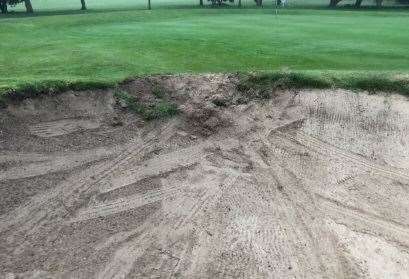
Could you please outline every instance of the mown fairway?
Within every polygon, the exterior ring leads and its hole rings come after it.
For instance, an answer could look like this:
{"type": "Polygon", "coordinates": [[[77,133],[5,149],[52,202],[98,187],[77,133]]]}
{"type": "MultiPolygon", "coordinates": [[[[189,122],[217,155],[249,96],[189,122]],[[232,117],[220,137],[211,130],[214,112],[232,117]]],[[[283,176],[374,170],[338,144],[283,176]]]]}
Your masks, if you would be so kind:
{"type": "MultiPolygon", "coordinates": [[[[110,6],[97,6],[97,10],[91,10],[85,13],[61,10],[63,6],[56,6],[59,12],[46,11],[37,13],[34,17],[27,17],[21,14],[0,17],[0,86],[4,87],[27,81],[50,79],[71,79],[117,80],[132,75],[156,73],[201,72],[266,71],[281,69],[323,71],[339,70],[344,71],[380,71],[407,72],[409,68],[409,31],[407,27],[409,16],[408,11],[358,11],[315,9],[282,9],[277,16],[271,6],[263,9],[228,9],[196,8],[191,1],[192,8],[172,9],[160,7],[151,11],[140,9],[145,2],[140,2],[141,7],[129,10],[110,10],[110,6]]],[[[127,0],[122,0],[119,7],[126,6],[127,0]]],[[[75,2],[69,8],[80,6],[75,2]]],[[[47,7],[42,0],[42,9],[47,7]]]]}

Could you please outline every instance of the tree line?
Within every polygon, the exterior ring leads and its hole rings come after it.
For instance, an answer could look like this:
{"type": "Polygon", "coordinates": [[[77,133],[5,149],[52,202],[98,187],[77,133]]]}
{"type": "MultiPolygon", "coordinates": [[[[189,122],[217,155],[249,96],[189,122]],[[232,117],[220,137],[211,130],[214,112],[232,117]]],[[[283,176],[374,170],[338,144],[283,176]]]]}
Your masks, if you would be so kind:
{"type": "MultiPolygon", "coordinates": [[[[0,0],[0,12],[3,13],[7,13],[8,11],[8,6],[14,6],[20,3],[22,3],[24,2],[26,8],[26,12],[29,13],[33,13],[33,7],[31,1],[32,0],[0,0]]],[[[85,0],[80,0],[81,6],[81,10],[85,10],[87,9],[85,0]]]]}
{"type": "MultiPolygon", "coordinates": [[[[212,5],[220,6],[225,2],[235,2],[235,0],[206,0],[212,3],[212,5]]],[[[343,1],[344,0],[329,0],[329,7],[333,8],[337,6],[339,3],[343,1]]],[[[409,0],[395,0],[397,4],[405,5],[409,4],[409,0]]],[[[358,8],[361,7],[363,0],[355,0],[354,7],[358,8]]],[[[374,0],[374,2],[378,8],[382,7],[383,1],[384,0],[374,0]]],[[[262,7],[263,5],[263,0],[254,0],[256,4],[256,6],[262,7]]],[[[280,6],[282,2],[282,0],[274,0],[272,1],[276,3],[276,5],[280,6]]],[[[238,0],[238,6],[241,7],[241,4],[242,0],[238,0]]],[[[203,0],[200,0],[200,6],[203,6],[203,0]]]]}
{"type": "MultiPolygon", "coordinates": [[[[330,7],[334,7],[338,5],[337,4],[341,2],[343,0],[330,0],[330,4],[329,5],[330,7]]],[[[363,0],[356,0],[354,4],[354,6],[358,8],[361,7],[362,3],[363,0]]],[[[375,0],[375,3],[377,7],[381,7],[383,2],[383,0],[375,0]]],[[[399,2],[398,0],[397,2],[399,2]]]]}
{"type": "MultiPolygon", "coordinates": [[[[14,6],[20,3],[24,2],[26,9],[27,13],[33,13],[33,7],[30,0],[0,0],[0,13],[7,13],[8,9],[8,6],[14,6]]],[[[223,2],[233,2],[236,0],[206,0],[212,3],[212,5],[222,5],[223,2]]],[[[329,0],[329,7],[336,7],[342,0],[329,0]]],[[[87,8],[85,0],[80,0],[81,10],[86,10],[87,8]]],[[[358,8],[362,5],[362,0],[355,0],[354,6],[358,8]]],[[[381,7],[384,0],[374,0],[377,7],[381,7]]],[[[409,4],[409,0],[396,0],[397,3],[402,4],[409,4]]],[[[261,7],[263,4],[263,0],[254,0],[256,3],[256,5],[261,7]]],[[[151,9],[151,0],[148,0],[148,9],[151,9]]],[[[199,0],[199,5],[203,7],[203,0],[199,0]]],[[[238,6],[241,7],[242,0],[238,0],[238,6]]],[[[274,0],[278,3],[282,1],[279,0],[274,0]]]]}

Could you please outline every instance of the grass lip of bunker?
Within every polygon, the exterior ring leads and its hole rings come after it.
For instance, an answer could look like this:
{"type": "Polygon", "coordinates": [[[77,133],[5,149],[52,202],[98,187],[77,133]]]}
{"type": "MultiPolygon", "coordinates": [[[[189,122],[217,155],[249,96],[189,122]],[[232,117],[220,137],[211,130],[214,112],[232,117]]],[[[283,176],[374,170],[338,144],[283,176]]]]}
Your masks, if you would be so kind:
{"type": "MultiPolygon", "coordinates": [[[[326,89],[337,88],[342,89],[367,91],[371,93],[382,92],[398,93],[404,95],[409,95],[409,76],[392,73],[334,72],[282,71],[267,72],[239,73],[233,75],[238,77],[239,81],[237,85],[238,91],[244,93],[244,97],[250,99],[269,98],[269,92],[279,89],[309,89],[307,88],[326,89]]],[[[131,77],[115,82],[91,81],[73,81],[55,80],[51,81],[47,80],[43,81],[22,83],[12,87],[6,87],[0,88],[0,107],[4,107],[10,102],[16,102],[29,98],[39,97],[45,95],[50,95],[59,94],[68,90],[90,90],[99,89],[118,88],[115,95],[118,100],[122,100],[123,104],[128,103],[132,103],[135,111],[146,112],[146,118],[155,118],[155,115],[173,115],[177,113],[174,106],[168,99],[171,97],[157,81],[170,75],[153,75],[149,84],[148,93],[143,93],[144,98],[137,94],[133,95],[120,88],[124,85],[135,80],[149,80],[150,76],[131,77]],[[146,103],[149,100],[150,104],[146,103]]],[[[213,103],[218,106],[225,106],[228,100],[213,97],[213,103]]]]}

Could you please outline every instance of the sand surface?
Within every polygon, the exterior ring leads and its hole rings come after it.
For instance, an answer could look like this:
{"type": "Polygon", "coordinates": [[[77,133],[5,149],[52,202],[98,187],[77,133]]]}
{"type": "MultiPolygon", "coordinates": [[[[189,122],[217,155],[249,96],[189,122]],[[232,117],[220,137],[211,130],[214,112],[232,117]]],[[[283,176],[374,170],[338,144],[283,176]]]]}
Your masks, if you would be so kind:
{"type": "MultiPolygon", "coordinates": [[[[236,78],[222,75],[160,77],[159,81],[171,94],[183,113],[170,119],[147,122],[117,104],[111,91],[67,92],[57,96],[32,99],[10,105],[0,111],[0,278],[409,278],[409,101],[403,96],[334,90],[275,91],[270,100],[252,100],[242,103],[232,102],[222,106],[214,105],[215,98],[228,100],[236,94],[236,78]]],[[[139,94],[143,81],[131,81],[121,86],[131,94],[139,94]]]]}

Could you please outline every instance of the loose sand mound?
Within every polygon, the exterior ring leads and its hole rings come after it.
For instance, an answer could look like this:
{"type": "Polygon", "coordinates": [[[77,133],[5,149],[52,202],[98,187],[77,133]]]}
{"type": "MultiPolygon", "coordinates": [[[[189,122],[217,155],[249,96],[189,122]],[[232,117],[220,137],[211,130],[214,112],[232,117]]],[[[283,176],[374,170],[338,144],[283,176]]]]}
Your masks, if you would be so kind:
{"type": "Polygon", "coordinates": [[[271,92],[271,99],[247,100],[236,90],[237,78],[233,76],[211,75],[205,76],[157,77],[124,82],[119,88],[142,103],[155,102],[155,86],[160,86],[164,99],[178,105],[181,114],[171,118],[147,122],[114,97],[115,90],[84,92],[66,92],[57,96],[29,99],[0,110],[0,276],[7,278],[395,278],[409,278],[409,102],[403,96],[360,93],[337,90],[326,91],[316,90],[284,91],[271,92]]]}

